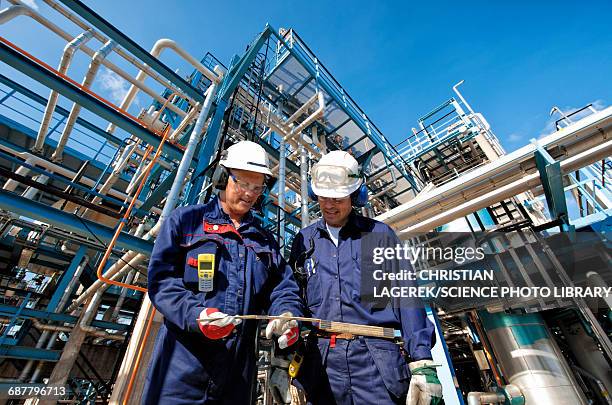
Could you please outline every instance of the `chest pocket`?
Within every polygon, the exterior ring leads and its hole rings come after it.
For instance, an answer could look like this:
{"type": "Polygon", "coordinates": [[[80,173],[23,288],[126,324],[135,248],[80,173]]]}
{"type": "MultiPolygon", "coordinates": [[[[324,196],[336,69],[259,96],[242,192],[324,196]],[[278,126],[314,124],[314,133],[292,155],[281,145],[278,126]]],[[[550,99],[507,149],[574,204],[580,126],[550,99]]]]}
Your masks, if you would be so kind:
{"type": "Polygon", "coordinates": [[[319,264],[320,264],[318,257],[314,255],[306,259],[304,263],[304,271],[306,272],[307,276],[306,294],[308,307],[314,316],[317,308],[321,305],[322,297],[322,286],[321,277],[322,277],[319,264]]]}
{"type": "Polygon", "coordinates": [[[185,264],[183,276],[183,282],[186,288],[195,292],[200,292],[199,286],[198,267],[198,256],[201,254],[210,254],[214,255],[214,260],[213,264],[214,268],[213,285],[212,291],[206,294],[210,294],[220,290],[223,291],[228,287],[228,281],[225,274],[224,263],[224,256],[228,254],[227,250],[222,239],[215,235],[206,235],[201,238],[184,245],[185,253],[185,264]]]}
{"type": "Polygon", "coordinates": [[[251,245],[249,245],[250,255],[249,253],[252,272],[252,292],[255,294],[259,294],[264,288],[268,280],[276,269],[275,270],[271,250],[264,246],[260,246],[256,244],[251,245]]]}

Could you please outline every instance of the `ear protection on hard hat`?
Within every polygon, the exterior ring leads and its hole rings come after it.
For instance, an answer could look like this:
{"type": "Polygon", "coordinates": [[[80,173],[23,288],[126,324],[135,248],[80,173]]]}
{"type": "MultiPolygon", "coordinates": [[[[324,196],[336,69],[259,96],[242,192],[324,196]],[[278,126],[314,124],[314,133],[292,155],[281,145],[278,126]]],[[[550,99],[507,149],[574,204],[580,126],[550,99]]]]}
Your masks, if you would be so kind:
{"type": "MultiPolygon", "coordinates": [[[[367,187],[365,183],[365,179],[364,177],[361,184],[357,190],[350,194],[352,206],[359,208],[364,207],[367,203],[369,199],[369,195],[367,187]]],[[[307,189],[309,198],[314,201],[318,201],[318,197],[313,191],[311,186],[311,182],[309,180],[307,189]]]]}
{"type": "MultiPolygon", "coordinates": [[[[229,170],[221,164],[217,164],[211,180],[214,187],[219,190],[225,190],[228,182],[229,176],[229,170]]],[[[226,160],[228,154],[227,150],[222,150],[219,161],[226,160]]]]}

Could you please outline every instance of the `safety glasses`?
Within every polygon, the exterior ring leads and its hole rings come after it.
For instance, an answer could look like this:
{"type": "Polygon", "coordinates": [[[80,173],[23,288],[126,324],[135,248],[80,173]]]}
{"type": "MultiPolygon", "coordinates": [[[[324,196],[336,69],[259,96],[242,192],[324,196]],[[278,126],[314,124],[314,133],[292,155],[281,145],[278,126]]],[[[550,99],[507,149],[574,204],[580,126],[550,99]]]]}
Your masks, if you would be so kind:
{"type": "Polygon", "coordinates": [[[347,168],[336,166],[315,164],[312,169],[312,177],[313,183],[320,187],[332,188],[335,187],[346,187],[355,183],[356,179],[360,178],[358,174],[351,173],[347,168]]]}
{"type": "Polygon", "coordinates": [[[258,185],[247,182],[238,178],[232,173],[229,174],[238,189],[244,192],[250,192],[259,195],[263,193],[266,189],[266,185],[258,185]]]}

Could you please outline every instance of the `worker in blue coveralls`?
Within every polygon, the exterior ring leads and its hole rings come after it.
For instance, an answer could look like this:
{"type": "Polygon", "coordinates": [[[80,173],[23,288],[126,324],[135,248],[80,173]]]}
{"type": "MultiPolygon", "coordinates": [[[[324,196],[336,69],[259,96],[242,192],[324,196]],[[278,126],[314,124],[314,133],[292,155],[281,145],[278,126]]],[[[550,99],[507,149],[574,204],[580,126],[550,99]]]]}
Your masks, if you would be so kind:
{"type": "Polygon", "coordinates": [[[293,242],[290,261],[294,268],[304,269],[304,277],[298,277],[307,302],[309,316],[320,319],[366,325],[390,327],[402,331],[404,351],[392,340],[359,336],[348,333],[338,334],[316,331],[316,338],[307,340],[305,359],[296,383],[302,386],[309,404],[321,405],[336,404],[343,405],[386,404],[431,405],[441,402],[441,388],[432,359],[431,347],[435,339],[433,324],[428,320],[422,304],[402,305],[389,303],[383,307],[374,307],[360,298],[362,274],[361,258],[367,255],[362,249],[362,239],[370,235],[379,235],[376,239],[399,244],[399,240],[393,230],[384,223],[356,214],[352,207],[365,205],[368,198],[366,188],[356,160],[346,151],[332,151],[321,158],[311,171],[311,190],[321,209],[322,219],[300,231],[293,242]]]}
{"type": "MultiPolygon", "coordinates": [[[[151,255],[148,273],[148,294],[153,304],[165,318],[158,333],[143,394],[142,404],[224,404],[239,405],[253,403],[250,397],[254,381],[257,321],[242,321],[235,315],[268,313],[272,315],[297,316],[303,314],[299,290],[290,268],[280,253],[279,246],[252,213],[251,209],[265,189],[266,179],[272,176],[266,151],[259,145],[249,141],[240,141],[224,151],[212,181],[220,192],[206,204],[182,207],[175,210],[162,225],[151,255]]],[[[267,323],[266,336],[277,335],[279,347],[284,348],[298,341],[299,331],[296,320],[277,319],[267,323]]]]}

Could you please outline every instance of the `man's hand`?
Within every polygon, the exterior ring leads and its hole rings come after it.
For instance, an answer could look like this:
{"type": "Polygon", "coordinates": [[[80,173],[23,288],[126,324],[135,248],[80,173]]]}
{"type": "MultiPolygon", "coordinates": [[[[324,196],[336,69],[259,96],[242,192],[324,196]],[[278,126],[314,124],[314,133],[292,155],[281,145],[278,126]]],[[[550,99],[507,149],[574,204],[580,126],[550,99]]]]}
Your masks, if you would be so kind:
{"type": "Polygon", "coordinates": [[[421,360],[419,361],[411,362],[409,366],[412,376],[406,401],[406,405],[438,405],[442,398],[442,387],[438,378],[433,360],[421,360]]]}
{"type": "Polygon", "coordinates": [[[215,340],[227,337],[237,325],[241,323],[241,319],[237,319],[234,317],[221,312],[216,308],[205,308],[200,314],[198,321],[200,330],[207,338],[215,340]]]}
{"type": "MultiPolygon", "coordinates": [[[[279,348],[284,349],[293,344],[299,339],[299,328],[296,320],[278,319],[274,319],[267,324],[266,331],[266,338],[271,339],[273,335],[280,336],[278,339],[279,348]]],[[[279,316],[292,317],[294,316],[291,312],[285,312],[279,316]]]]}

